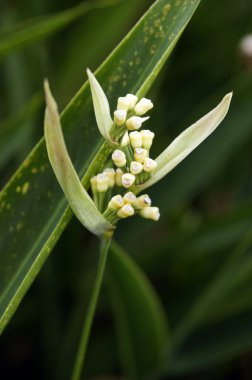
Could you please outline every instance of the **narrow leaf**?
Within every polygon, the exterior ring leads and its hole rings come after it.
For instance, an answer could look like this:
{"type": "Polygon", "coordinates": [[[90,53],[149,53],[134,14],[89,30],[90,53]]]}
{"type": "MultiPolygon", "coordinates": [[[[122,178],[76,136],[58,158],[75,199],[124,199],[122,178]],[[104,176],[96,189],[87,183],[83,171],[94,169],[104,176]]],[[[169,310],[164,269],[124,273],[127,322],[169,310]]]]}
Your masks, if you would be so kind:
{"type": "Polygon", "coordinates": [[[103,1],[91,1],[79,4],[75,7],[58,13],[54,15],[47,15],[42,18],[26,22],[25,24],[19,27],[14,26],[13,30],[7,32],[0,37],[0,59],[13,52],[21,49],[31,44],[42,40],[46,38],[69,25],[74,21],[83,16],[87,12],[95,8],[112,5],[116,2],[112,0],[105,0],[103,1]]]}
{"type": "Polygon", "coordinates": [[[90,84],[95,114],[97,124],[101,134],[109,143],[113,144],[109,132],[113,124],[113,121],[110,114],[110,108],[108,100],[102,88],[97,80],[91,71],[87,68],[87,72],[90,84]]]}
{"type": "Polygon", "coordinates": [[[147,378],[148,374],[152,378],[156,378],[161,367],[165,351],[169,348],[170,342],[166,317],[158,296],[147,278],[140,268],[117,244],[113,243],[111,247],[111,253],[109,257],[109,275],[108,282],[115,319],[119,342],[119,345],[123,367],[126,377],[132,379],[140,379],[147,378]]]}
{"type": "Polygon", "coordinates": [[[102,235],[113,230],[114,228],[102,215],[96,207],[93,201],[84,188],[79,179],[68,154],[63,135],[58,112],[57,105],[50,91],[49,85],[47,81],[45,81],[45,91],[47,107],[45,115],[45,122],[44,126],[45,130],[45,137],[49,159],[53,168],[55,174],[75,215],[88,230],[97,235],[102,235]]]}
{"type": "Polygon", "coordinates": [[[139,192],[154,184],[165,176],[173,169],[203,141],[216,129],[225,117],[228,111],[232,97],[232,93],[228,93],[223,99],[216,108],[215,108],[179,135],[156,159],[157,167],[150,179],[142,185],[138,186],[139,192]]]}

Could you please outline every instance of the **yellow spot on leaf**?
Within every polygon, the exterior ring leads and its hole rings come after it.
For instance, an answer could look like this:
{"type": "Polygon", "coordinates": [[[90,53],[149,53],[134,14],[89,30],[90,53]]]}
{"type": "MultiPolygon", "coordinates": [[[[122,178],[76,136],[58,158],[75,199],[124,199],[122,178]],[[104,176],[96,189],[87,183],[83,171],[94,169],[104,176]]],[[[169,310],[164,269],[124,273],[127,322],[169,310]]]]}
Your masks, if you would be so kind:
{"type": "Polygon", "coordinates": [[[22,188],[22,193],[25,194],[26,194],[29,188],[29,182],[25,182],[22,188]]]}

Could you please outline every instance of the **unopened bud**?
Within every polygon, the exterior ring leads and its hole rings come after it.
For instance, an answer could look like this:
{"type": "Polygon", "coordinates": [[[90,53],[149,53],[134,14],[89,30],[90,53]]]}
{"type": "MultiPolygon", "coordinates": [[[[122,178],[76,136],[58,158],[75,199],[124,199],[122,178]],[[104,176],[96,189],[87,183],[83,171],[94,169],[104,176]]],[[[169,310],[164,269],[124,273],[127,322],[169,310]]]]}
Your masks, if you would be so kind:
{"type": "Polygon", "coordinates": [[[137,130],[141,128],[143,122],[149,119],[149,117],[146,117],[142,118],[138,116],[131,116],[126,122],[126,126],[128,130],[137,130]]]}
{"type": "Polygon", "coordinates": [[[154,171],[157,166],[157,165],[156,161],[152,159],[147,157],[144,161],[143,168],[145,172],[149,172],[149,173],[154,171]]]}
{"type": "Polygon", "coordinates": [[[137,147],[134,151],[134,157],[137,162],[143,163],[148,155],[148,153],[146,149],[138,148],[137,147]]]}
{"type": "Polygon", "coordinates": [[[112,159],[116,166],[118,167],[122,167],[126,165],[126,157],[124,152],[120,150],[119,151],[118,149],[114,151],[112,155],[112,159]]]}
{"type": "Polygon", "coordinates": [[[130,172],[135,175],[136,175],[142,172],[143,169],[143,165],[140,163],[136,161],[132,161],[130,165],[130,172]]]}
{"type": "Polygon", "coordinates": [[[129,136],[128,132],[126,132],[123,137],[121,141],[121,146],[124,147],[129,144],[129,140],[130,142],[129,137],[129,136]]]}
{"type": "Polygon", "coordinates": [[[106,168],[104,171],[104,172],[107,176],[108,180],[108,184],[111,189],[114,185],[115,183],[115,170],[112,168],[106,168]]]}
{"type": "Polygon", "coordinates": [[[153,108],[153,104],[150,99],[142,98],[136,105],[134,109],[135,113],[140,116],[144,114],[149,111],[149,110],[153,108]]]}
{"type": "Polygon", "coordinates": [[[155,135],[152,131],[148,130],[143,130],[141,131],[142,137],[142,147],[145,149],[149,150],[152,145],[153,140],[155,135]]]}
{"type": "Polygon", "coordinates": [[[129,137],[131,145],[133,148],[133,149],[137,148],[141,148],[142,146],[142,135],[141,133],[137,131],[132,131],[134,132],[130,132],[129,137]]]}
{"type": "Polygon", "coordinates": [[[123,171],[120,169],[116,169],[115,180],[116,185],[119,187],[123,186],[122,185],[122,179],[123,171]]]}
{"type": "Polygon", "coordinates": [[[122,175],[122,186],[126,188],[127,188],[131,187],[134,183],[135,181],[135,177],[134,175],[130,173],[127,173],[122,175]]]}
{"type": "Polygon", "coordinates": [[[124,201],[121,195],[115,195],[117,196],[113,196],[110,201],[108,205],[109,208],[113,210],[117,210],[121,208],[124,204],[124,201]]]}
{"type": "Polygon", "coordinates": [[[116,110],[114,113],[114,121],[116,125],[121,126],[125,123],[127,115],[127,112],[124,110],[116,110]]]}
{"type": "Polygon", "coordinates": [[[126,97],[119,97],[117,103],[117,110],[123,110],[128,111],[130,107],[130,100],[126,97]]]}
{"type": "Polygon", "coordinates": [[[108,178],[106,174],[102,173],[97,175],[97,191],[100,192],[105,192],[107,191],[109,186],[108,182],[108,178]]]}
{"type": "Polygon", "coordinates": [[[134,109],[135,106],[138,100],[138,97],[132,94],[127,94],[126,97],[129,101],[130,102],[130,106],[129,109],[134,109]]]}
{"type": "Polygon", "coordinates": [[[125,204],[123,207],[118,210],[117,215],[118,217],[122,218],[126,218],[130,216],[134,215],[134,208],[129,204],[125,204]]]}
{"type": "Polygon", "coordinates": [[[146,194],[142,195],[136,198],[134,202],[133,201],[133,206],[137,209],[141,209],[146,207],[150,207],[152,202],[151,201],[150,197],[146,194]]]}
{"type": "Polygon", "coordinates": [[[140,210],[140,214],[143,218],[150,219],[156,221],[158,221],[160,217],[159,207],[146,207],[140,210]]]}
{"type": "Polygon", "coordinates": [[[129,203],[131,204],[135,201],[136,197],[136,195],[132,192],[127,192],[123,197],[123,199],[125,203],[129,203]]]}
{"type": "Polygon", "coordinates": [[[97,177],[95,176],[90,179],[91,184],[91,188],[93,192],[96,191],[97,191],[97,177]]]}

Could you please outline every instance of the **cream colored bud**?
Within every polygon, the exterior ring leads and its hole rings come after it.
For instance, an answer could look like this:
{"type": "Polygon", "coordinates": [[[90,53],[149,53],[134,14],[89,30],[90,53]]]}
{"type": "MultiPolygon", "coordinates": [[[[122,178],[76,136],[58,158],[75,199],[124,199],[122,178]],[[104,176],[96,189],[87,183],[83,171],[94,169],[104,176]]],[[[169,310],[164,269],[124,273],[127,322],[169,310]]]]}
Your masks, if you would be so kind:
{"type": "Polygon", "coordinates": [[[134,131],[129,134],[129,137],[130,141],[132,148],[133,146],[133,149],[137,148],[141,148],[142,146],[142,135],[141,133],[137,131],[134,131]]]}
{"type": "Polygon", "coordinates": [[[143,165],[140,163],[136,161],[132,161],[130,165],[130,172],[135,175],[136,175],[142,172],[143,170],[143,165]]]}
{"type": "Polygon", "coordinates": [[[160,217],[159,207],[146,207],[140,210],[140,214],[143,218],[150,219],[156,221],[158,221],[160,217]]]}
{"type": "Polygon", "coordinates": [[[130,107],[131,103],[130,105],[130,100],[126,97],[119,97],[117,103],[117,110],[123,110],[128,111],[130,107]]]}
{"type": "Polygon", "coordinates": [[[120,169],[116,169],[115,180],[116,185],[120,187],[122,186],[122,179],[123,171],[120,169]]]}
{"type": "Polygon", "coordinates": [[[118,149],[114,151],[112,155],[112,159],[116,166],[118,167],[122,167],[126,165],[126,156],[124,152],[120,150],[119,151],[118,149]]]}
{"type": "Polygon", "coordinates": [[[102,173],[97,175],[97,191],[100,192],[106,192],[108,190],[109,184],[108,178],[106,174],[102,173]]]}
{"type": "Polygon", "coordinates": [[[129,140],[130,142],[129,137],[129,136],[128,132],[126,132],[123,137],[121,141],[121,146],[124,147],[129,144],[129,140]]]}
{"type": "Polygon", "coordinates": [[[90,179],[91,185],[91,187],[92,191],[97,191],[97,177],[95,176],[90,179]]]}
{"type": "Polygon", "coordinates": [[[122,208],[118,210],[117,215],[118,217],[122,218],[126,218],[130,216],[134,215],[134,208],[128,203],[126,204],[122,207],[122,208]]]}
{"type": "Polygon", "coordinates": [[[157,165],[156,161],[152,159],[147,157],[144,161],[143,166],[143,168],[145,172],[149,172],[149,173],[154,171],[157,166],[157,165]]]}
{"type": "Polygon", "coordinates": [[[133,131],[133,130],[137,130],[141,128],[143,122],[149,119],[149,117],[146,117],[142,118],[138,116],[132,116],[126,121],[126,125],[127,129],[133,131]]]}
{"type": "Polygon", "coordinates": [[[129,109],[134,109],[135,106],[138,100],[138,97],[132,94],[127,94],[126,97],[129,101],[130,102],[130,106],[129,109]]]}
{"type": "Polygon", "coordinates": [[[115,183],[115,170],[112,168],[106,168],[104,171],[104,172],[107,176],[108,180],[108,184],[111,189],[114,185],[115,183]]]}
{"type": "Polygon", "coordinates": [[[146,194],[142,195],[136,198],[134,202],[133,201],[133,206],[137,209],[141,209],[145,207],[150,207],[152,202],[151,201],[150,197],[146,194]]]}
{"type": "Polygon", "coordinates": [[[142,98],[136,105],[134,109],[135,113],[140,116],[144,114],[149,111],[149,110],[153,108],[153,104],[150,99],[142,98]]]}
{"type": "Polygon", "coordinates": [[[129,203],[131,204],[135,201],[136,197],[136,195],[132,192],[128,192],[124,195],[123,199],[125,203],[129,203]]]}
{"type": "Polygon", "coordinates": [[[149,150],[152,145],[153,140],[155,135],[152,131],[148,130],[143,130],[141,131],[142,137],[142,147],[145,149],[149,150]]]}
{"type": "Polygon", "coordinates": [[[108,205],[109,208],[113,210],[117,210],[121,208],[124,204],[124,201],[121,195],[115,195],[117,196],[113,196],[110,201],[108,205]]]}
{"type": "Polygon", "coordinates": [[[121,126],[125,123],[127,115],[127,112],[124,110],[116,110],[114,113],[114,121],[116,125],[121,126]]]}
{"type": "Polygon", "coordinates": [[[122,186],[126,188],[132,187],[131,186],[134,184],[135,180],[135,176],[132,174],[130,173],[126,173],[122,175],[122,186]]]}
{"type": "Polygon", "coordinates": [[[143,163],[148,155],[148,153],[146,149],[138,148],[137,147],[134,151],[134,157],[137,162],[143,163]]]}

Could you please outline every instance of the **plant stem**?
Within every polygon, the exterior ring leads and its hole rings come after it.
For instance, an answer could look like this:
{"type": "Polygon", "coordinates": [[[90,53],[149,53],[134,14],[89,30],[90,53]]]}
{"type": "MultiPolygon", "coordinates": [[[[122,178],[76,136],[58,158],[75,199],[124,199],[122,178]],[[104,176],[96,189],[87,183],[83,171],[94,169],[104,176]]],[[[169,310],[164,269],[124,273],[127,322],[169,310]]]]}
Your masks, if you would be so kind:
{"type": "Polygon", "coordinates": [[[79,380],[81,375],[85,358],[86,351],[91,329],[95,311],[100,291],[105,269],[106,266],[107,256],[111,240],[111,238],[107,238],[102,240],[101,245],[100,254],[96,276],[95,282],[87,312],[82,330],[77,353],[73,370],[71,380],[79,380]]]}

